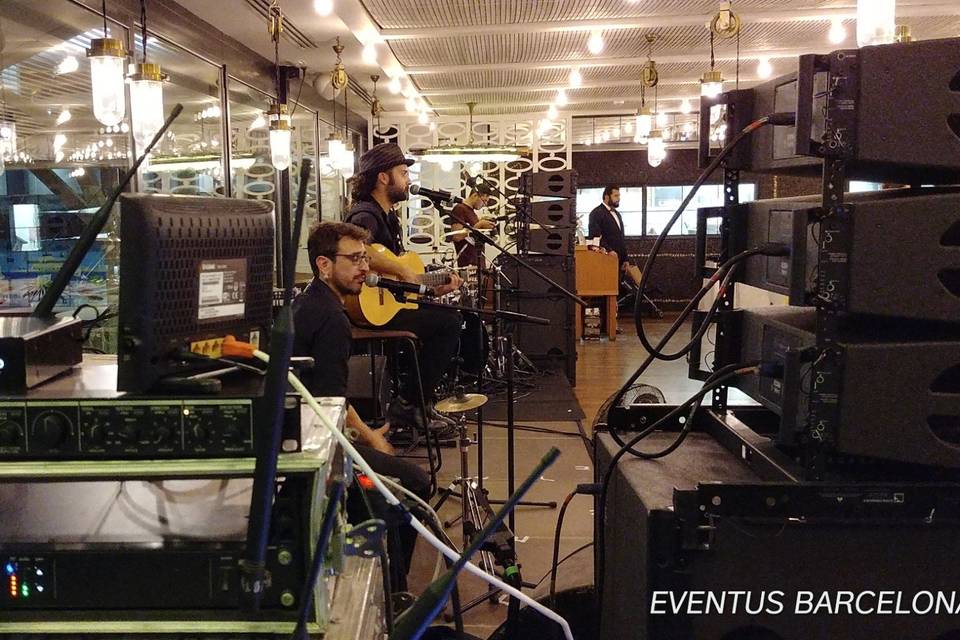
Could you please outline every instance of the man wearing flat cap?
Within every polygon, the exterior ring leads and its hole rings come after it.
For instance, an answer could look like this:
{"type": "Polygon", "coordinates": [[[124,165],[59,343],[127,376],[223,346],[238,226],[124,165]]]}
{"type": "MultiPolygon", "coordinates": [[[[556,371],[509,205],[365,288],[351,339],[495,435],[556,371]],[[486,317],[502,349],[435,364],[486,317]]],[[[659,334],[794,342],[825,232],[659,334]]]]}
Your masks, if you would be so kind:
{"type": "MultiPolygon", "coordinates": [[[[350,180],[351,192],[351,206],[344,221],[365,228],[370,234],[370,242],[382,245],[397,255],[404,252],[400,221],[393,207],[409,198],[409,168],[415,161],[405,157],[399,146],[393,143],[383,143],[373,147],[360,157],[358,173],[350,180]]],[[[420,364],[424,392],[431,408],[433,392],[444,372],[457,353],[461,323],[460,313],[443,309],[421,307],[416,310],[401,310],[384,328],[390,330],[411,331],[417,335],[422,345],[420,364]]],[[[431,415],[422,421],[417,413],[416,390],[412,384],[402,385],[399,397],[391,403],[387,417],[392,424],[404,424],[421,427],[442,428],[445,421],[451,427],[449,420],[429,409],[431,415]]],[[[368,250],[371,269],[392,278],[409,282],[418,282],[419,276],[373,250],[368,250]]],[[[460,287],[461,279],[453,273],[449,284],[434,289],[438,296],[460,287]]]]}

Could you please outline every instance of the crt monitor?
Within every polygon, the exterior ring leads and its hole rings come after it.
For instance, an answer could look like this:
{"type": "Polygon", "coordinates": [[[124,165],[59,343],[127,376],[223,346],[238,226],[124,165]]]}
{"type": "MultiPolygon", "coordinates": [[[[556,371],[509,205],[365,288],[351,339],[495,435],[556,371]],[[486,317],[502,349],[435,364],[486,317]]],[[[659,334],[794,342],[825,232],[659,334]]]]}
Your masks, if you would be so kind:
{"type": "Polygon", "coordinates": [[[256,344],[267,337],[271,321],[274,253],[274,219],[272,202],[192,196],[147,195],[126,195],[121,197],[120,222],[121,239],[118,356],[118,391],[142,392],[165,387],[180,388],[185,378],[205,368],[203,361],[183,356],[185,350],[218,357],[219,343],[227,334],[256,344]]]}

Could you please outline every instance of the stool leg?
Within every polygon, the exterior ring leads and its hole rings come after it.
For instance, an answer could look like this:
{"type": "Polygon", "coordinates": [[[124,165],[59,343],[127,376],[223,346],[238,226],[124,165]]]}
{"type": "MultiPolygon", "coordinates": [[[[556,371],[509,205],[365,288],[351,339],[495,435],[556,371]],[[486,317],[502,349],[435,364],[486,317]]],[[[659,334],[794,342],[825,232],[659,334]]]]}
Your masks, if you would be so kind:
{"type": "Polygon", "coordinates": [[[442,464],[439,442],[429,428],[429,419],[422,380],[419,361],[419,349],[413,338],[405,338],[412,350],[418,395],[418,399],[424,422],[425,438],[431,481],[431,495],[437,491],[437,474],[442,464]],[[434,451],[436,451],[436,464],[434,460],[434,451]]]}

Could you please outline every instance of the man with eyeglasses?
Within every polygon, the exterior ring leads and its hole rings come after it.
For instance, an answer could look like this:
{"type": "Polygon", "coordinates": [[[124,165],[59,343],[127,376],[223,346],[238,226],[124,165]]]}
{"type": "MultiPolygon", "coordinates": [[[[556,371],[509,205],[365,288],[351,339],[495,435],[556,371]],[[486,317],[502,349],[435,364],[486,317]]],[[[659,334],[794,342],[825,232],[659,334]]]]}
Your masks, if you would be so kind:
{"type": "MultiPolygon", "coordinates": [[[[368,235],[364,229],[351,224],[336,222],[320,222],[311,229],[308,241],[308,254],[315,278],[293,302],[295,337],[293,355],[313,357],[315,365],[301,374],[304,383],[314,396],[345,397],[347,392],[348,366],[352,346],[351,325],[343,304],[344,296],[358,293],[369,270],[366,242],[368,235]]],[[[393,448],[385,437],[390,427],[389,423],[378,429],[373,429],[361,419],[352,406],[348,406],[346,428],[356,441],[357,448],[375,471],[398,479],[405,487],[425,500],[430,498],[430,478],[425,471],[408,460],[395,457],[393,448]]],[[[396,586],[403,588],[403,575],[409,566],[416,538],[416,532],[408,526],[400,526],[397,533],[403,552],[403,564],[396,558],[390,563],[400,570],[394,576],[396,586]]]]}
{"type": "MultiPolygon", "coordinates": [[[[351,179],[351,207],[344,221],[362,227],[369,232],[371,242],[382,245],[398,256],[404,252],[400,222],[394,207],[408,198],[410,185],[409,168],[415,161],[405,157],[399,146],[393,143],[382,143],[371,148],[360,157],[358,173],[351,179]]],[[[415,310],[401,310],[383,329],[410,331],[416,334],[422,346],[420,359],[421,377],[430,415],[425,418],[420,416],[413,383],[402,385],[399,397],[389,404],[388,419],[394,424],[427,428],[453,433],[454,423],[432,409],[433,392],[458,351],[461,326],[461,315],[454,311],[423,307],[415,310]]],[[[388,277],[410,282],[418,282],[418,276],[379,253],[369,250],[371,269],[388,277]]],[[[438,296],[461,287],[462,281],[456,274],[451,274],[450,283],[434,289],[438,296]]]]}

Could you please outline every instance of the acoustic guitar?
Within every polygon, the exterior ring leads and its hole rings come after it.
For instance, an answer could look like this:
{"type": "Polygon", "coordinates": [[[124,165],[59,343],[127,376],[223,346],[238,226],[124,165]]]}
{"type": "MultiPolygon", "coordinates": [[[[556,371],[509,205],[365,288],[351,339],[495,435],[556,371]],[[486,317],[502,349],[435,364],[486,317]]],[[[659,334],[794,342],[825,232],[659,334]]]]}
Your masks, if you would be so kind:
{"type": "MultiPolygon", "coordinates": [[[[362,326],[382,326],[389,322],[401,309],[418,309],[418,304],[411,302],[398,302],[392,292],[378,287],[370,287],[364,284],[359,294],[347,296],[345,302],[347,313],[353,323],[362,326]]],[[[435,271],[427,272],[421,258],[415,252],[407,252],[398,257],[390,250],[379,244],[372,244],[370,250],[401,267],[420,275],[420,282],[429,287],[436,287],[450,282],[449,271],[435,271]]],[[[406,299],[412,300],[417,298],[416,294],[407,294],[406,299]]],[[[393,279],[388,273],[385,277],[393,279]]]]}

